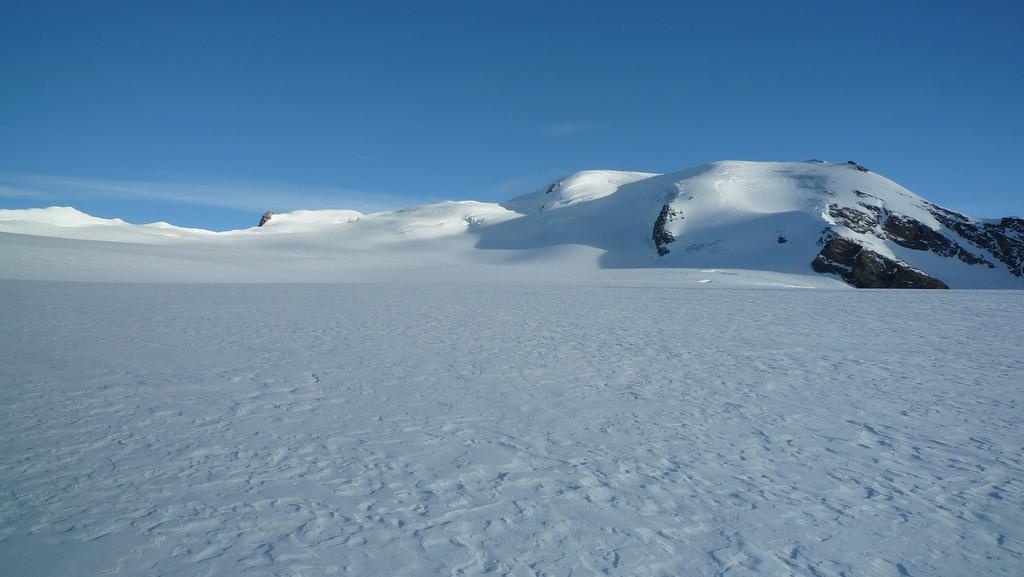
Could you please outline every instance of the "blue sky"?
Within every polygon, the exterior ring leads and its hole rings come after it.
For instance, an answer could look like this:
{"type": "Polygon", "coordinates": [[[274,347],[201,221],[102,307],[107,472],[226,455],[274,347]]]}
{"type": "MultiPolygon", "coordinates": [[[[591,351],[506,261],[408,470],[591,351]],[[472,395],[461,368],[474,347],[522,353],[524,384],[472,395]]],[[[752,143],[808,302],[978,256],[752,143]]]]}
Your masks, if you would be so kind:
{"type": "Polygon", "coordinates": [[[999,2],[597,2],[451,2],[61,2],[0,0],[0,208],[70,205],[95,215],[221,229],[250,226],[264,209],[331,208],[384,209],[445,199],[504,200],[575,170],[601,168],[667,172],[714,160],[854,159],[941,204],[979,216],[1024,215],[1024,186],[1020,183],[1024,128],[1024,2],[999,2]]]}

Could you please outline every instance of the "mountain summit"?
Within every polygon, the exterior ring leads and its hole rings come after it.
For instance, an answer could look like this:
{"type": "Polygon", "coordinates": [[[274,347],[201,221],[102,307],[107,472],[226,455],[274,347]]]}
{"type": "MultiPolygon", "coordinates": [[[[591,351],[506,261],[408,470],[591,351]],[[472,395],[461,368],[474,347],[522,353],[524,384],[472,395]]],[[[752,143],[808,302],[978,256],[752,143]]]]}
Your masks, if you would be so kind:
{"type": "Polygon", "coordinates": [[[502,245],[521,238],[526,245],[545,238],[604,247],[608,266],[625,266],[722,267],[830,274],[861,288],[930,288],[1024,285],[1024,219],[1009,217],[994,221],[972,218],[934,204],[855,162],[829,163],[813,160],[787,163],[723,161],[665,175],[600,171],[577,173],[536,192],[512,200],[504,206],[525,216],[498,226],[517,230],[500,235],[502,245]]]}

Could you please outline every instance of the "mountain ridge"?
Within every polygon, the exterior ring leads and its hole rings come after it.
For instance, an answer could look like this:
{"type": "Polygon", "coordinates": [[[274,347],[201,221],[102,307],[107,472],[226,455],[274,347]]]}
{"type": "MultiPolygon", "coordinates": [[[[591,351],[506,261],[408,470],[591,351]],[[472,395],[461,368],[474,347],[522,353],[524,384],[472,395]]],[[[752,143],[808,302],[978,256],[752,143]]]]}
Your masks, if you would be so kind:
{"type": "Polygon", "coordinates": [[[723,268],[826,275],[860,288],[1024,288],[1024,218],[978,219],[941,207],[853,161],[834,163],[813,160],[793,162],[719,161],[668,174],[600,170],[578,171],[537,190],[500,203],[450,201],[370,214],[347,210],[265,212],[258,227],[220,232],[155,223],[134,226],[119,219],[99,219],[68,207],[0,211],[0,232],[82,240],[153,244],[201,243],[238,249],[284,248],[327,255],[358,254],[368,258],[410,251],[437,263],[497,263],[544,258],[577,246],[601,268],[723,268]]]}

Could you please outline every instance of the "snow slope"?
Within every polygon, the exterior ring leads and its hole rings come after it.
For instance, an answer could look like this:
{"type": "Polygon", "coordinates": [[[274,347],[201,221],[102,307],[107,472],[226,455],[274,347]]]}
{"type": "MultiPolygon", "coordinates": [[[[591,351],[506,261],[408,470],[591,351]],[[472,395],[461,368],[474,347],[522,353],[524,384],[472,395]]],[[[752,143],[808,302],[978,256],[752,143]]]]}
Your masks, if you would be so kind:
{"type": "Polygon", "coordinates": [[[597,268],[729,269],[815,277],[795,284],[815,284],[834,280],[867,287],[946,285],[956,288],[1024,288],[1024,220],[983,221],[942,209],[890,180],[855,164],[813,161],[780,163],[725,161],[664,175],[633,172],[589,171],[573,174],[540,190],[502,203],[450,202],[366,215],[347,210],[303,211],[274,215],[264,227],[216,233],[159,223],[140,225],[92,217],[69,208],[0,210],[0,276],[17,279],[136,280],[338,280],[350,275],[404,274],[405,270],[442,266],[466,269],[487,265],[548,266],[582,271],[597,268]],[[30,237],[72,240],[76,242],[44,242],[30,237]]]}
{"type": "MultiPolygon", "coordinates": [[[[587,196],[576,193],[578,176],[573,176],[548,188],[513,200],[504,205],[526,216],[485,229],[481,246],[529,248],[564,242],[579,243],[603,249],[602,264],[611,267],[724,267],[805,274],[822,247],[823,233],[828,229],[884,256],[932,272],[951,286],[962,288],[1024,288],[1024,278],[1011,274],[1005,263],[937,220],[934,213],[941,209],[892,181],[855,164],[812,161],[790,163],[725,161],[664,175],[598,172],[581,173],[588,183],[617,183],[618,188],[610,192],[605,184],[597,195],[587,196]],[[993,265],[975,264],[903,246],[886,234],[884,218],[872,228],[852,230],[840,215],[844,214],[879,219],[875,214],[904,216],[965,247],[993,265]],[[665,254],[659,257],[651,233],[664,209],[667,215],[663,229],[673,240],[664,243],[665,254]]],[[[1016,234],[1017,256],[1024,254],[1024,235],[1016,234]]],[[[983,221],[963,217],[978,225],[983,221]]]]}
{"type": "Polygon", "coordinates": [[[661,278],[677,271],[618,270],[570,283],[558,268],[507,282],[200,285],[0,282],[0,488],[0,573],[20,577],[102,575],[410,576],[465,575],[677,576],[682,575],[1016,577],[1024,564],[1024,395],[1019,382],[1024,366],[1024,293],[1017,291],[799,291],[685,290],[661,278]]]}
{"type": "Polygon", "coordinates": [[[109,219],[94,217],[70,207],[55,207],[14,210],[0,210],[0,231],[28,235],[86,240],[117,241],[144,244],[160,243],[183,238],[199,239],[215,237],[217,233],[206,230],[173,226],[165,222],[158,222],[141,225],[130,224],[120,219],[109,219]]]}
{"type": "MultiPolygon", "coordinates": [[[[118,220],[97,219],[68,208],[57,207],[32,211],[0,211],[0,278],[47,280],[161,282],[331,282],[413,280],[425,282],[497,280],[516,281],[527,275],[555,272],[568,277],[613,279],[622,275],[601,268],[602,248],[562,236],[564,242],[548,242],[524,249],[512,241],[503,247],[492,247],[496,226],[524,216],[497,204],[465,201],[415,207],[400,211],[364,215],[354,211],[300,211],[274,215],[264,227],[218,233],[158,225],[131,225],[118,220]]],[[[757,287],[840,287],[842,282],[818,275],[720,269],[678,269],[670,273],[642,275],[647,283],[671,282],[681,286],[757,287]]]]}

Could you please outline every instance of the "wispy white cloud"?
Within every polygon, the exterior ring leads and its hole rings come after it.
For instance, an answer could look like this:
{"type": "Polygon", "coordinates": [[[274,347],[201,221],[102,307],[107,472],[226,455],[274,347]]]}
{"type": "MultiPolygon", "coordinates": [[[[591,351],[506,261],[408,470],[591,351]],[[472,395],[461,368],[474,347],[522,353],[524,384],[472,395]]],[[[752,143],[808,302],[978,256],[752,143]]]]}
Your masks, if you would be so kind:
{"type": "Polygon", "coordinates": [[[543,127],[540,132],[543,134],[551,136],[570,136],[593,132],[599,130],[600,126],[595,123],[587,121],[562,121],[543,127]]]}
{"type": "Polygon", "coordinates": [[[52,195],[44,191],[31,189],[0,183],[0,198],[32,199],[37,200],[51,200],[55,198],[52,195]]]}
{"type": "Polygon", "coordinates": [[[533,188],[538,188],[541,179],[534,177],[522,177],[508,180],[498,183],[488,189],[488,193],[494,195],[520,194],[533,188]]]}
{"type": "Polygon", "coordinates": [[[501,200],[507,200],[522,194],[532,192],[539,189],[544,188],[567,171],[547,171],[543,173],[528,175],[510,179],[499,182],[485,189],[484,193],[490,198],[497,198],[501,200]]]}
{"type": "Polygon", "coordinates": [[[101,179],[37,174],[0,174],[0,198],[36,199],[42,201],[73,203],[74,199],[93,199],[97,198],[168,202],[256,211],[336,208],[358,210],[364,212],[401,208],[409,203],[409,199],[397,195],[368,192],[337,187],[298,185],[279,183],[259,184],[219,181],[198,182],[194,181],[167,182],[101,179]]]}

